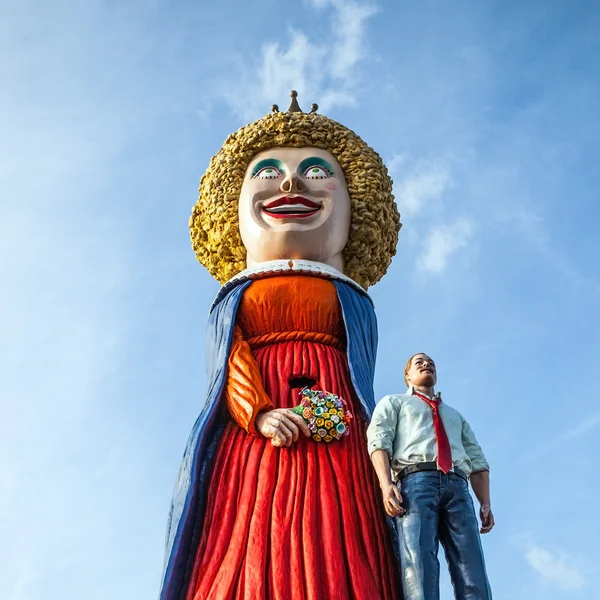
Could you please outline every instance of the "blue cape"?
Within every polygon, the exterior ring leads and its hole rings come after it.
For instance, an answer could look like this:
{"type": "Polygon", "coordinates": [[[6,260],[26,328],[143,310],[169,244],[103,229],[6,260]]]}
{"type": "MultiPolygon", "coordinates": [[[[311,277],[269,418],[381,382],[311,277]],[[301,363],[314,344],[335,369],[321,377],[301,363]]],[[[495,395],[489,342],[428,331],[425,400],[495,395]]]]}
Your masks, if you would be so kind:
{"type": "MultiPolygon", "coordinates": [[[[214,303],[209,316],[206,344],[207,375],[208,387],[206,401],[194,425],[186,447],[176,482],[167,526],[166,553],[160,600],[182,600],[186,591],[196,552],[204,514],[206,498],[213,458],[227,418],[222,406],[221,398],[225,383],[228,362],[237,310],[244,291],[251,284],[251,280],[242,280],[222,289],[214,303]]],[[[375,405],[373,386],[377,341],[377,323],[371,299],[365,292],[341,280],[334,280],[346,328],[348,362],[352,382],[368,423],[375,405]]],[[[391,527],[392,534],[395,539],[395,528],[391,527]]]]}

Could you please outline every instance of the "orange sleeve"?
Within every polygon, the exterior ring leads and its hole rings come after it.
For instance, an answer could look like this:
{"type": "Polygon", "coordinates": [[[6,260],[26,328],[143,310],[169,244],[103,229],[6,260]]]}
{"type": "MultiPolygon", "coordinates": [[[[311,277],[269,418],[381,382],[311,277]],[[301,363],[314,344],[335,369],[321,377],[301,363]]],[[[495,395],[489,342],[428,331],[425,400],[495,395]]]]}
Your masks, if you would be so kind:
{"type": "Polygon", "coordinates": [[[249,344],[245,341],[239,327],[235,325],[233,341],[228,361],[228,374],[225,391],[227,408],[233,419],[244,429],[253,435],[257,435],[254,425],[255,419],[259,412],[268,408],[272,408],[272,404],[264,389],[262,379],[256,362],[251,352],[249,344]]]}

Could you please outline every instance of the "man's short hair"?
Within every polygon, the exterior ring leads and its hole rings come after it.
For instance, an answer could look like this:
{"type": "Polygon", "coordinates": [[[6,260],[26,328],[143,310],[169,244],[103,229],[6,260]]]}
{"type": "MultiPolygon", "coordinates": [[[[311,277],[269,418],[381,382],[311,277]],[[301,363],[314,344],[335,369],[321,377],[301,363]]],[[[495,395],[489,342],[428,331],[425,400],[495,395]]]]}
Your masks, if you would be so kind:
{"type": "Polygon", "coordinates": [[[409,383],[407,379],[407,374],[411,366],[413,358],[418,355],[423,354],[425,353],[421,352],[418,352],[414,354],[408,359],[408,360],[405,366],[404,373],[404,380],[408,388],[409,384],[409,383]]]}

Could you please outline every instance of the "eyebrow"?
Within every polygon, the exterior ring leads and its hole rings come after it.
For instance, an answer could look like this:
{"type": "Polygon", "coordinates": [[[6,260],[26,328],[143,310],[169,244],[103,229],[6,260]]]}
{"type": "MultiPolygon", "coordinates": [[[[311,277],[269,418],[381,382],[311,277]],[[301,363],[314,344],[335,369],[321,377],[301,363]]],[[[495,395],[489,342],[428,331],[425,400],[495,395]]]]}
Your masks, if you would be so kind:
{"type": "Polygon", "coordinates": [[[435,366],[435,362],[431,358],[427,357],[420,357],[413,359],[413,362],[423,361],[426,359],[432,364],[435,366]]]}
{"type": "Polygon", "coordinates": [[[325,168],[329,172],[331,176],[335,175],[334,167],[330,163],[324,159],[320,157],[310,157],[303,160],[301,162],[298,166],[297,171],[299,173],[304,173],[308,168],[316,165],[325,168]]]}
{"type": "Polygon", "coordinates": [[[254,177],[262,168],[269,167],[274,167],[281,171],[285,170],[284,164],[279,159],[273,158],[266,158],[261,160],[255,165],[253,167],[251,172],[251,176],[254,177]]]}

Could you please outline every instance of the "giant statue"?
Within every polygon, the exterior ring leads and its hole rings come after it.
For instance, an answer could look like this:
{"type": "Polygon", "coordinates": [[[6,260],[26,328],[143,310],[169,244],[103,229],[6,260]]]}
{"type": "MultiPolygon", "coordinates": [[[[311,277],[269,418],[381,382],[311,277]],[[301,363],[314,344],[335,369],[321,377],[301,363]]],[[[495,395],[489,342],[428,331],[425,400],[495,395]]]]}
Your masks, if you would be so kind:
{"type": "Polygon", "coordinates": [[[373,381],[377,342],[376,317],[367,290],[385,274],[395,252],[400,225],[390,177],[379,155],[351,130],[312,109],[302,113],[294,91],[288,112],[279,109],[231,134],[213,158],[201,181],[199,197],[190,220],[191,241],[197,258],[222,285],[210,310],[207,333],[207,392],[189,438],[175,486],[169,520],[161,600],[382,600],[402,598],[394,528],[384,509],[376,475],[370,463],[366,431],[374,405],[373,381]]]}

